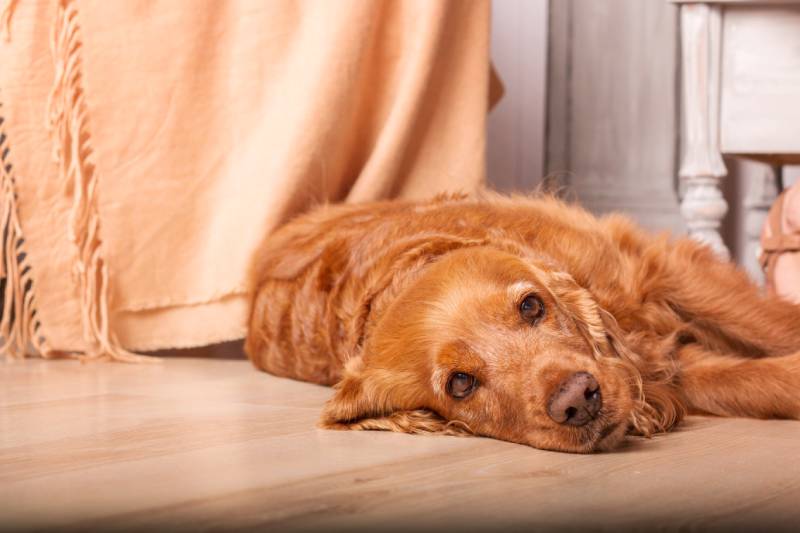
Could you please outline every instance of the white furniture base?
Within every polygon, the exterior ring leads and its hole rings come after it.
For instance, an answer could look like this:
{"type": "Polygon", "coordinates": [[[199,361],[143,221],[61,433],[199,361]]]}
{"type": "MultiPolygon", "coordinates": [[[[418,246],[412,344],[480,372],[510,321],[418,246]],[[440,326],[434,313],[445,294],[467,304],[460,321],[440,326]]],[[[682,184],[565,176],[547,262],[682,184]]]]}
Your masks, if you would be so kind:
{"type": "Polygon", "coordinates": [[[765,216],[780,187],[780,165],[800,163],[800,0],[712,0],[704,2],[676,0],[680,5],[682,57],[683,111],[682,141],[684,145],[679,174],[686,187],[681,209],[690,235],[708,244],[722,256],[728,259],[729,253],[719,233],[720,224],[728,209],[720,189],[720,181],[727,173],[722,154],[742,156],[770,162],[771,169],[749,183],[745,204],[749,260],[755,261],[759,234],[765,216]]]}

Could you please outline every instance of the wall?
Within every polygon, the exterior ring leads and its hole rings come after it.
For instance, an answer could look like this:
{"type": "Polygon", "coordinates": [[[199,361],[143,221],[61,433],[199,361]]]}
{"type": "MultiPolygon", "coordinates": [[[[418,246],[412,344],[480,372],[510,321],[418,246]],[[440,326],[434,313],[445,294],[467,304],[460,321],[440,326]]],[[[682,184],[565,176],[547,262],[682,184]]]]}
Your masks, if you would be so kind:
{"type": "Polygon", "coordinates": [[[505,87],[506,95],[489,115],[488,170],[490,184],[498,189],[529,191],[538,186],[545,174],[567,188],[567,192],[597,213],[622,209],[647,226],[682,231],[676,193],[677,153],[677,9],[661,0],[493,0],[492,59],[505,87]]]}
{"type": "Polygon", "coordinates": [[[493,63],[503,82],[506,93],[489,115],[487,156],[489,181],[497,189],[527,191],[538,184],[544,172],[544,146],[546,103],[545,99],[548,7],[548,0],[494,0],[492,4],[492,35],[491,42],[493,63]]]}
{"type": "Polygon", "coordinates": [[[550,3],[550,19],[546,167],[547,173],[559,175],[583,204],[598,213],[620,209],[650,228],[683,231],[676,189],[678,150],[678,16],[676,7],[661,0],[561,0],[550,3]]]}

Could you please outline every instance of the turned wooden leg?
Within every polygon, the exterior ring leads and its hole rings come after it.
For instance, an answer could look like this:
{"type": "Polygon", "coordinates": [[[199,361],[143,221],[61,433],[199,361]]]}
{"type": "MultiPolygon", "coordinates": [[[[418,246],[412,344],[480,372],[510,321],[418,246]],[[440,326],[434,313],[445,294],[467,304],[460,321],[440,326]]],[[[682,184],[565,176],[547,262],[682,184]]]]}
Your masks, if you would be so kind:
{"type": "Polygon", "coordinates": [[[690,236],[708,245],[723,258],[728,259],[730,254],[719,233],[721,222],[728,210],[728,205],[721,193],[719,177],[702,176],[681,176],[686,182],[686,188],[680,209],[685,221],[690,236]]]}
{"type": "Polygon", "coordinates": [[[782,170],[780,166],[767,165],[757,175],[747,177],[747,190],[744,202],[745,214],[746,247],[743,262],[746,269],[753,279],[762,284],[764,279],[762,270],[757,258],[760,253],[760,235],[769,210],[776,198],[780,189],[781,174],[782,170]]]}
{"type": "Polygon", "coordinates": [[[720,46],[721,30],[721,7],[705,4],[683,4],[681,8],[681,26],[683,82],[683,134],[684,148],[679,175],[685,184],[685,191],[681,206],[681,211],[690,235],[707,244],[721,256],[728,259],[729,253],[719,233],[719,228],[728,208],[720,189],[720,181],[727,173],[719,147],[720,46]]]}

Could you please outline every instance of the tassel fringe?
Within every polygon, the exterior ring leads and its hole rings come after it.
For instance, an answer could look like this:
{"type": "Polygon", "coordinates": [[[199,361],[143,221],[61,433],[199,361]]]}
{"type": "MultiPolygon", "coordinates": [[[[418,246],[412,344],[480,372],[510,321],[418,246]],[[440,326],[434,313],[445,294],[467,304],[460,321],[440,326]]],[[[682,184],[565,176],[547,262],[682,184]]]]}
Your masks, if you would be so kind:
{"type": "Polygon", "coordinates": [[[5,120],[0,102],[0,226],[2,230],[2,251],[0,255],[0,353],[4,353],[11,358],[22,358],[32,351],[46,357],[53,357],[60,354],[51,349],[41,330],[41,323],[37,317],[32,272],[24,246],[24,239],[18,217],[14,171],[11,161],[8,137],[5,131],[5,120]]]}
{"type": "Polygon", "coordinates": [[[97,201],[97,177],[92,159],[92,150],[87,125],[87,112],[81,74],[81,54],[82,44],[76,6],[71,0],[60,0],[51,37],[51,49],[55,64],[55,76],[52,90],[48,98],[46,124],[53,138],[53,157],[59,165],[59,173],[72,200],[72,205],[67,228],[69,240],[75,245],[77,256],[73,273],[80,290],[83,334],[88,350],[79,357],[83,360],[110,360],[126,362],[153,362],[159,359],[129,352],[122,347],[109,324],[109,268],[103,257],[97,201]]]}

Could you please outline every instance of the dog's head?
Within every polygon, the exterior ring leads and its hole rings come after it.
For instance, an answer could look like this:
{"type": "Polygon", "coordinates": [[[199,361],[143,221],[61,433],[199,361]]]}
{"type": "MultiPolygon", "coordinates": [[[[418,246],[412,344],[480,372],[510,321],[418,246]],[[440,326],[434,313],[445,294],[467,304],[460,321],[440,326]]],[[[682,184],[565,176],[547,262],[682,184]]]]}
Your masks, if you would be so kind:
{"type": "Polygon", "coordinates": [[[362,356],[352,359],[323,413],[322,427],[348,429],[382,429],[415,433],[476,434],[552,450],[586,452],[614,448],[626,435],[640,394],[641,380],[614,334],[613,319],[599,307],[588,291],[578,286],[569,275],[542,262],[502,250],[479,246],[450,252],[432,265],[378,317],[368,336],[362,356]]]}

